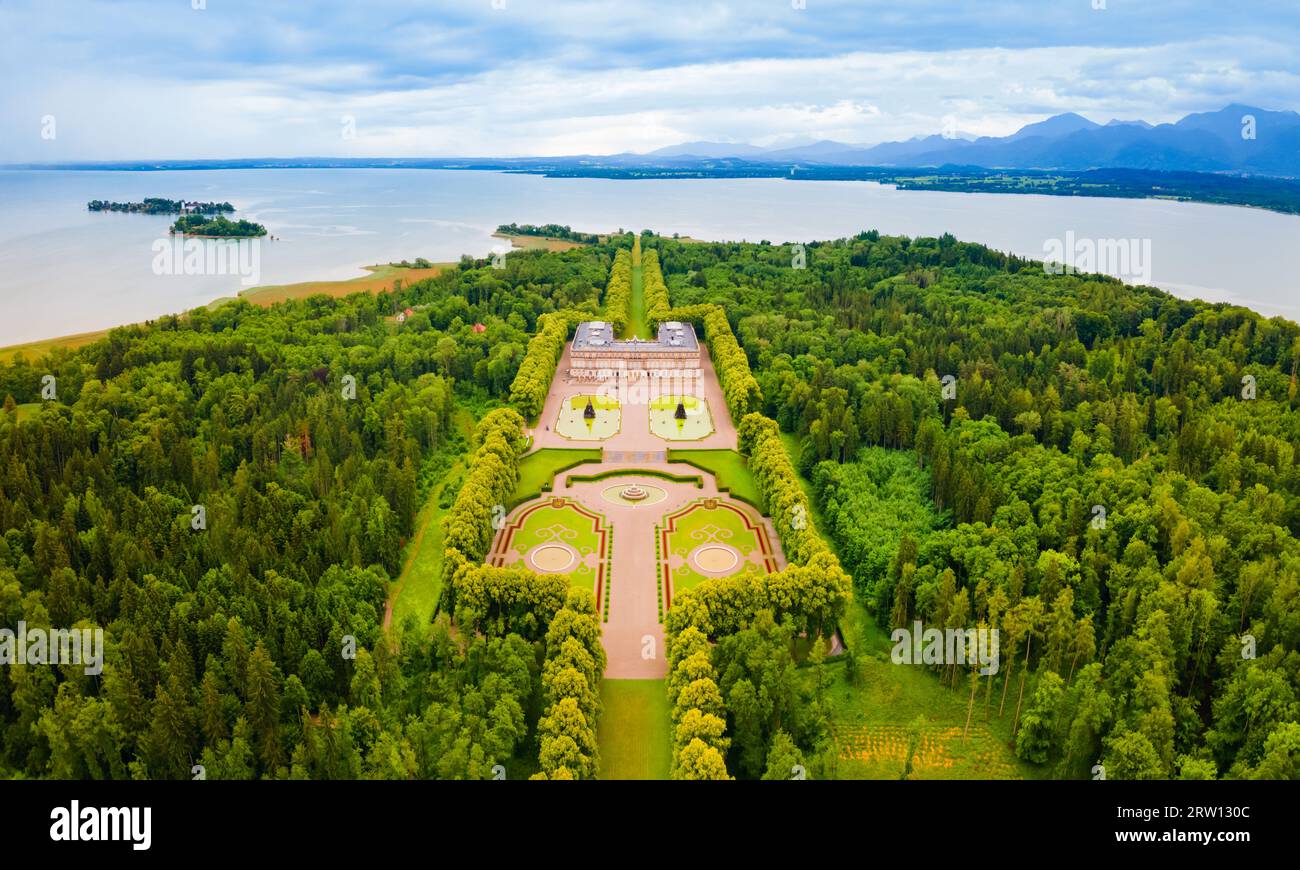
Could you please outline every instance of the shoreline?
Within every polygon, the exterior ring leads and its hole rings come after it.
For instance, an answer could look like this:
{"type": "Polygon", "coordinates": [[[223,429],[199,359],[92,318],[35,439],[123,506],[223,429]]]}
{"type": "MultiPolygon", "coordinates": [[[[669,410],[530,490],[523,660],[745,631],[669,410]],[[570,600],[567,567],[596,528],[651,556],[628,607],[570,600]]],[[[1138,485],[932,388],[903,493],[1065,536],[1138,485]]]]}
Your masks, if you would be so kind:
{"type": "MultiPolygon", "coordinates": [[[[373,294],[385,290],[391,290],[395,280],[416,281],[436,276],[444,269],[455,265],[448,263],[435,263],[429,268],[409,268],[388,264],[363,266],[364,274],[350,279],[330,280],[313,280],[275,285],[261,285],[243,290],[235,295],[218,297],[202,306],[210,311],[231,302],[242,300],[261,307],[269,307],[280,302],[304,299],[318,295],[340,298],[360,292],[373,294]]],[[[141,326],[171,314],[161,314],[153,320],[119,324],[97,330],[47,338],[0,347],[0,363],[10,363],[20,354],[31,363],[60,348],[75,350],[106,337],[112,330],[129,326],[141,326]]],[[[186,312],[172,312],[177,317],[186,312]]]]}
{"type": "MultiPolygon", "coordinates": [[[[212,310],[230,302],[242,300],[261,307],[269,307],[279,302],[304,299],[317,295],[340,298],[359,292],[375,293],[392,289],[394,280],[416,281],[434,277],[444,269],[456,267],[455,263],[434,263],[428,268],[409,268],[393,264],[374,264],[360,267],[366,274],[347,279],[325,280],[308,280],[283,284],[267,284],[245,289],[234,295],[218,297],[200,307],[212,310]]],[[[33,362],[60,348],[76,350],[106,337],[114,329],[153,322],[147,320],[133,323],[121,323],[101,329],[39,339],[0,347],[0,364],[9,364],[21,353],[28,362],[33,362]]],[[[513,248],[521,250],[539,249],[557,251],[581,247],[583,243],[549,237],[492,233],[492,238],[509,239],[513,248]]],[[[179,316],[185,312],[172,312],[179,316]]],[[[165,313],[156,317],[170,316],[165,313]]]]}

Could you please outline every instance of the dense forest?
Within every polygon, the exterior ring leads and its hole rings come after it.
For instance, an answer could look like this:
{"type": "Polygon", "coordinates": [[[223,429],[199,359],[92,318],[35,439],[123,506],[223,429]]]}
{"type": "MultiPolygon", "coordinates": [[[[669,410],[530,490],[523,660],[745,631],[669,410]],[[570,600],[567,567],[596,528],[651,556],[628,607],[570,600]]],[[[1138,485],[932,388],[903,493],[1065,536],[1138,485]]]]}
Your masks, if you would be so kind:
{"type": "MultiPolygon", "coordinates": [[[[825,523],[853,579],[856,599],[887,629],[917,620],[942,627],[986,625],[1001,631],[1002,671],[977,687],[986,715],[1012,718],[1016,754],[1061,776],[1084,777],[1099,763],[1109,778],[1296,777],[1300,772],[1300,479],[1295,460],[1300,431],[1296,410],[1300,327],[1240,308],[1191,302],[1098,276],[1050,276],[1039,265],[952,239],[894,239],[873,233],[807,247],[805,263],[784,246],[655,242],[674,304],[718,304],[727,312],[762,388],[763,411],[801,439],[800,470],[813,481],[825,523]]],[[[955,669],[940,668],[936,674],[962,692],[967,686],[955,669]]]]}
{"type": "MultiPolygon", "coordinates": [[[[1300,327],[1229,306],[1189,302],[1101,277],[1045,274],[1041,266],[948,238],[911,240],[870,234],[808,246],[800,261],[787,246],[682,242],[643,235],[647,310],[696,322],[711,346],[748,462],[792,566],[767,578],[706,583],[675,601],[668,627],[675,776],[786,778],[793,767],[835,775],[819,676],[851,582],[853,602],[886,630],[913,622],[1000,630],[1003,668],[990,676],[937,665],[932,676],[988,718],[1008,722],[1016,756],[1054,776],[1125,778],[1297,778],[1300,767],[1300,476],[1295,463],[1300,327]]],[[[0,674],[0,776],[191,778],[340,778],[587,778],[599,770],[591,724],[599,714],[600,629],[591,597],[481,566],[488,506],[517,481],[519,412],[534,414],[572,323],[627,295],[610,273],[627,238],[565,252],[511,252],[501,269],[473,258],[393,293],[288,302],[266,309],[239,302],[115,330],[94,345],[0,365],[0,626],[103,626],[107,645],[104,673],[10,664],[0,674]],[[471,458],[446,533],[456,549],[434,624],[383,626],[385,602],[418,511],[450,456],[471,458]],[[452,422],[459,409],[480,421],[469,438],[452,422]]]]}
{"type": "Polygon", "coordinates": [[[79,667],[5,666],[0,677],[0,774],[8,776],[188,778],[200,764],[207,778],[290,777],[490,777],[494,763],[528,775],[538,770],[538,725],[568,633],[580,630],[591,602],[564,599],[547,646],[547,626],[456,637],[445,615],[435,626],[396,625],[387,641],[380,632],[386,594],[412,523],[442,456],[470,449],[451,424],[453,407],[484,408],[506,393],[540,313],[596,302],[613,258],[608,251],[578,250],[555,254],[513,253],[502,270],[472,259],[394,295],[317,298],[263,309],[241,302],[117,330],[91,346],[0,366],[0,626],[103,626],[107,650],[102,676],[86,676],[79,667]],[[421,308],[398,329],[390,315],[412,303],[421,308]]]}

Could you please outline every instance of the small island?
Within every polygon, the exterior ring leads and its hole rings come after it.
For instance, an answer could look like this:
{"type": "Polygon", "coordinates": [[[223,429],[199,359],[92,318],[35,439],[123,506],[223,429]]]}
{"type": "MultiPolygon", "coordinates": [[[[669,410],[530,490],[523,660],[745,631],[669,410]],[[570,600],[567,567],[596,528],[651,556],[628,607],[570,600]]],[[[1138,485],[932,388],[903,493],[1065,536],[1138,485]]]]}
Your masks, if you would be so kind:
{"type": "Polygon", "coordinates": [[[88,210],[144,214],[152,215],[171,214],[180,215],[184,214],[217,215],[234,212],[236,208],[228,202],[205,202],[176,200],[155,197],[147,198],[140,202],[117,202],[101,200],[93,200],[88,203],[88,210]]]}
{"type": "Polygon", "coordinates": [[[264,225],[246,220],[232,221],[221,215],[211,218],[198,214],[183,215],[174,222],[170,230],[172,234],[221,238],[244,238],[261,237],[268,234],[264,225]]]}

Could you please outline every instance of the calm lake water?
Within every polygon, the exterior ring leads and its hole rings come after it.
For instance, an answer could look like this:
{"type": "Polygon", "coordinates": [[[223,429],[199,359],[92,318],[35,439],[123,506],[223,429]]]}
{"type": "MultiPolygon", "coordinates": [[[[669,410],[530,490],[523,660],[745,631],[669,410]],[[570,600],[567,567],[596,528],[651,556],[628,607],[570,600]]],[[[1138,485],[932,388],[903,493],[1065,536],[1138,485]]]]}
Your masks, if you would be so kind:
{"type": "MultiPolygon", "coordinates": [[[[490,234],[501,223],[560,223],[588,232],[643,228],[707,239],[795,242],[837,238],[874,228],[888,234],[935,236],[944,232],[1040,260],[1050,239],[1149,239],[1151,282],[1182,297],[1237,302],[1266,314],[1300,320],[1300,217],[1243,208],[1144,200],[901,191],[865,182],[793,182],[781,180],[648,180],[558,179],[480,171],[293,169],[153,172],[0,171],[0,346],[113,326],[182,311],[247,288],[246,279],[236,274],[187,274],[182,257],[170,264],[154,245],[167,238],[170,217],[87,212],[91,200],[137,201],[146,197],[230,201],[241,216],[263,223],[277,239],[258,245],[256,284],[357,277],[364,265],[424,257],[433,261],[455,260],[463,253],[482,257],[503,244],[490,234]]],[[[201,242],[214,251],[249,243],[201,242]]]]}

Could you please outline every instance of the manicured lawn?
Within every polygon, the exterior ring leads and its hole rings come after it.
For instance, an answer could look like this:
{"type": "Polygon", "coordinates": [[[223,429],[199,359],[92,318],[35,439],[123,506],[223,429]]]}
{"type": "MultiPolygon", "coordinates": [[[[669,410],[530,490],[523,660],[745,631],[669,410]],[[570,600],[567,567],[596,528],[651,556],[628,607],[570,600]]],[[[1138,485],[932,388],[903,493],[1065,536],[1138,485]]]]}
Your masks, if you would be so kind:
{"type": "Polygon", "coordinates": [[[537,570],[548,570],[568,574],[571,585],[587,589],[596,594],[598,577],[603,574],[603,561],[608,556],[607,525],[602,518],[592,515],[572,501],[562,500],[560,504],[542,503],[525,509],[522,519],[512,521],[506,532],[510,535],[508,548],[519,553],[521,557],[507,566],[537,570]],[[572,561],[552,567],[531,563],[527,554],[538,548],[547,548],[554,554],[561,554],[567,550],[572,561]],[[518,521],[518,529],[511,528],[518,521]]]}
{"type": "Polygon", "coordinates": [[[726,489],[737,498],[756,506],[762,506],[757,486],[744,458],[737,451],[720,449],[700,450],[673,450],[669,451],[669,461],[677,461],[688,462],[714,475],[720,488],[726,489]]]}
{"type": "Polygon", "coordinates": [[[651,332],[646,318],[642,264],[638,252],[634,251],[632,270],[632,290],[630,306],[630,315],[627,328],[622,338],[639,338],[648,340],[654,337],[651,332]]]}
{"type": "Polygon", "coordinates": [[[586,462],[600,462],[602,452],[598,449],[579,449],[545,448],[524,456],[520,463],[520,479],[511,499],[511,505],[516,505],[541,495],[544,487],[549,488],[557,474],[567,469],[586,462]]]}
{"type": "Polygon", "coordinates": [[[571,397],[561,405],[561,409],[555,424],[555,431],[567,439],[575,441],[601,441],[613,436],[619,432],[621,425],[621,410],[618,402],[610,398],[593,395],[579,395],[571,397]],[[595,414],[594,418],[589,421],[583,417],[589,400],[595,414]]]}
{"type": "Polygon", "coordinates": [[[649,412],[649,422],[651,433],[666,440],[679,440],[684,441],[699,440],[713,433],[714,428],[707,401],[691,396],[661,396],[651,402],[649,412]],[[674,417],[679,402],[686,412],[686,417],[680,421],[674,417]]]}
{"type": "Polygon", "coordinates": [[[720,502],[710,508],[705,500],[700,500],[665,518],[661,526],[661,542],[666,556],[670,558],[669,574],[671,594],[675,596],[697,585],[709,576],[719,576],[698,571],[690,557],[699,548],[712,544],[734,549],[741,559],[732,567],[723,566],[716,569],[722,574],[775,569],[775,563],[770,556],[770,544],[758,529],[750,527],[739,509],[720,502]],[[765,559],[762,568],[745,560],[751,556],[765,559]]]}
{"type": "Polygon", "coordinates": [[[664,680],[605,680],[601,684],[602,713],[598,726],[598,741],[600,756],[600,778],[610,780],[638,780],[668,779],[671,767],[671,721],[664,680]]]}
{"type": "MultiPolygon", "coordinates": [[[[831,682],[827,689],[834,734],[840,749],[837,779],[899,779],[905,765],[909,744],[916,741],[911,779],[977,779],[1044,778],[1048,772],[1017,760],[1009,747],[1011,722],[1017,679],[1013,679],[1005,716],[997,718],[1000,683],[993,684],[990,722],[984,723],[984,685],[978,685],[969,736],[964,736],[970,687],[963,677],[955,689],[946,687],[927,667],[892,663],[890,656],[892,645],[887,632],[878,627],[862,607],[853,602],[842,626],[847,645],[855,651],[859,677],[850,683],[845,662],[824,665],[831,682]]],[[[814,669],[801,670],[809,681],[816,679],[814,669]]]]}

